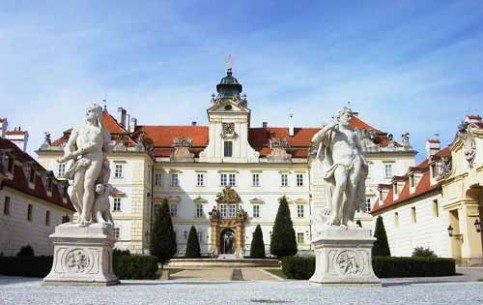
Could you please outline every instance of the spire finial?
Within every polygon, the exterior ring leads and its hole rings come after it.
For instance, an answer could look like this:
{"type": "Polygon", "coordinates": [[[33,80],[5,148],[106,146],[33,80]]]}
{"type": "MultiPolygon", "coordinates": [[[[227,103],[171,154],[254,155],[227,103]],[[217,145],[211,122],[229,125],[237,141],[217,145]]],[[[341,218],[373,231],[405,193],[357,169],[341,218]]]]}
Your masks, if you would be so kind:
{"type": "Polygon", "coordinates": [[[232,71],[233,65],[233,58],[231,54],[228,54],[225,58],[225,62],[227,71],[230,72],[232,71]]]}

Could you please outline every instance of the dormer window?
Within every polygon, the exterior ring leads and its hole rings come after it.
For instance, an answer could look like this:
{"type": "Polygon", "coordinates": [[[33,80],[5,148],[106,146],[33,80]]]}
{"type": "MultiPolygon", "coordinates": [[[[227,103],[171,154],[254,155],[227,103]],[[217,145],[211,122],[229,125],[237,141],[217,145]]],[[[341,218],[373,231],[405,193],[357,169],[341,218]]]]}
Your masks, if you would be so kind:
{"type": "Polygon", "coordinates": [[[395,182],[393,184],[393,190],[395,195],[399,194],[398,193],[398,184],[399,183],[395,182]]]}
{"type": "Polygon", "coordinates": [[[410,183],[410,187],[413,187],[411,188],[415,187],[415,179],[414,174],[411,174],[409,177],[410,183]]]}
{"type": "Polygon", "coordinates": [[[52,192],[53,185],[53,181],[51,177],[48,177],[47,180],[47,190],[48,192],[52,192]]]}
{"type": "Polygon", "coordinates": [[[224,141],[224,157],[232,157],[233,155],[233,142],[231,141],[224,141]]]}

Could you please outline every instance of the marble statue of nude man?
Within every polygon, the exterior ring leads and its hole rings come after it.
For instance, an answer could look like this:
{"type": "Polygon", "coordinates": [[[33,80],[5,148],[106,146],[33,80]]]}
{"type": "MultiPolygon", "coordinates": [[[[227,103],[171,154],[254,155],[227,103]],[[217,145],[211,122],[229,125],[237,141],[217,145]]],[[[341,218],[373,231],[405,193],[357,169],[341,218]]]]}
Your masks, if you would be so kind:
{"type": "Polygon", "coordinates": [[[97,103],[87,107],[85,122],[73,129],[64,150],[64,155],[58,162],[67,162],[65,177],[73,182],[68,192],[75,209],[79,214],[78,222],[82,225],[88,225],[92,220],[92,209],[95,198],[95,185],[99,183],[106,184],[109,178],[109,164],[106,158],[106,153],[110,152],[110,133],[102,126],[102,109],[97,103]]]}
{"type": "Polygon", "coordinates": [[[328,193],[328,206],[329,216],[326,224],[330,225],[347,227],[348,222],[354,220],[355,212],[363,206],[365,199],[365,180],[367,176],[368,170],[367,162],[365,158],[360,139],[359,133],[351,128],[349,124],[352,114],[349,108],[344,107],[336,113],[336,121],[325,126],[313,136],[312,141],[318,148],[317,153],[317,157],[322,163],[322,173],[324,180],[329,184],[328,193]]]}

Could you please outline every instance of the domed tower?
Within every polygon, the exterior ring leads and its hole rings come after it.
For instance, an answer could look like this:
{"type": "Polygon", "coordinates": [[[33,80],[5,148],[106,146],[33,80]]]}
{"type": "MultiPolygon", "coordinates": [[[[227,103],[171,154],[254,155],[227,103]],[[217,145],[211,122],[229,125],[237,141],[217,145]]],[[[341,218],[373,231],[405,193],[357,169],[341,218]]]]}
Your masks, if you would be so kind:
{"type": "Polygon", "coordinates": [[[217,95],[213,94],[211,101],[211,107],[207,110],[209,125],[209,143],[205,150],[200,153],[200,162],[226,162],[230,163],[243,162],[258,162],[258,153],[248,144],[248,131],[250,123],[250,110],[247,106],[246,95],[242,94],[242,86],[239,82],[233,75],[232,67],[228,67],[226,74],[216,86],[217,95]]]}

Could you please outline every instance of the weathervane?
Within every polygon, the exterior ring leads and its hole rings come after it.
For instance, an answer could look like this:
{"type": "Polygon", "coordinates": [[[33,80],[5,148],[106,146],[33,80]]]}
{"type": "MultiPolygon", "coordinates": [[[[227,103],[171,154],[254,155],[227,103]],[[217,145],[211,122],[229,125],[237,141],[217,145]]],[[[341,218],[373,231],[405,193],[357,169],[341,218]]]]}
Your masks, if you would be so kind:
{"type": "Polygon", "coordinates": [[[228,54],[225,58],[225,62],[227,70],[232,70],[233,64],[233,59],[231,54],[228,54]]]}

